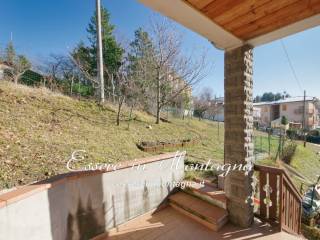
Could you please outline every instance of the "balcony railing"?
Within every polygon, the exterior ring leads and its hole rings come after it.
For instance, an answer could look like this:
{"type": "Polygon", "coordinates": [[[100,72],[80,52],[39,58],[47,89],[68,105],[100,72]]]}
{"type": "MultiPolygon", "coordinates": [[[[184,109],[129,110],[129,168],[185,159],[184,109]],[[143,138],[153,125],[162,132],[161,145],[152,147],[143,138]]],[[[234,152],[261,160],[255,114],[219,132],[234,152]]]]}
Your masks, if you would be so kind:
{"type": "Polygon", "coordinates": [[[257,193],[255,203],[258,203],[258,212],[256,215],[262,220],[268,221],[272,224],[278,224],[280,229],[293,234],[299,235],[301,226],[302,202],[302,197],[284,170],[278,168],[258,165],[255,165],[255,170],[258,176],[257,193]]]}

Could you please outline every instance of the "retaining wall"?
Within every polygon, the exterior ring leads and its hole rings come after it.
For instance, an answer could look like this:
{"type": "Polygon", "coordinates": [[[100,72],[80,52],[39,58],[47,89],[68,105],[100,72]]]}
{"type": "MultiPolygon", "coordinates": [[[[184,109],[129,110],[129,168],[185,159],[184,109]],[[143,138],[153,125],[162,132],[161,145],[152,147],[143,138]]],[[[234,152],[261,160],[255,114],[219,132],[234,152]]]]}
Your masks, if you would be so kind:
{"type": "Polygon", "coordinates": [[[116,171],[92,171],[71,173],[57,176],[47,181],[22,187],[4,194],[0,195],[0,240],[18,240],[22,239],[35,240],[53,239],[58,240],[89,239],[135,217],[157,208],[163,202],[174,187],[174,183],[184,179],[184,152],[180,158],[176,157],[176,153],[164,154],[135,161],[122,163],[116,171]],[[132,168],[133,163],[141,166],[139,170],[132,168]]]}

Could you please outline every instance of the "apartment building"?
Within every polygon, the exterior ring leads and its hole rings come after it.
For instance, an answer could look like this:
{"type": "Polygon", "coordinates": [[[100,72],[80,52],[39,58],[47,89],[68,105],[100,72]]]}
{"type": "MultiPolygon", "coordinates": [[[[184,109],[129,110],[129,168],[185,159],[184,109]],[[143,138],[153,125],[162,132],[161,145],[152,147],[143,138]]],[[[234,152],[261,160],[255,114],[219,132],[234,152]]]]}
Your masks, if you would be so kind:
{"type": "Polygon", "coordinates": [[[305,102],[303,97],[294,97],[271,102],[264,102],[254,103],[254,107],[260,109],[260,118],[258,121],[260,126],[266,127],[270,126],[272,121],[276,120],[284,116],[286,117],[291,125],[299,128],[303,128],[303,123],[305,120],[305,125],[307,129],[314,129],[319,126],[319,99],[312,97],[306,97],[305,102]],[[303,114],[303,109],[305,109],[305,114],[303,114]]]}

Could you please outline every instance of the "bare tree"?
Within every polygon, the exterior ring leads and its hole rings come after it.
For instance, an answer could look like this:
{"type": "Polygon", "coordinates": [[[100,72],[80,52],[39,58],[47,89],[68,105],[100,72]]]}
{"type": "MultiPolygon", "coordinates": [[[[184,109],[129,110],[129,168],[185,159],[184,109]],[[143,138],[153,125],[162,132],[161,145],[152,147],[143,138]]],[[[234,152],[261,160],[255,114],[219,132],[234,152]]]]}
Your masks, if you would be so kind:
{"type": "Polygon", "coordinates": [[[182,93],[185,89],[190,88],[200,82],[206,75],[207,64],[206,61],[206,54],[204,53],[198,58],[194,60],[194,55],[187,56],[183,53],[182,44],[183,39],[181,34],[167,18],[152,18],[151,25],[151,34],[155,51],[155,61],[156,83],[156,123],[159,124],[160,120],[160,113],[162,108],[182,93]]]}
{"type": "Polygon", "coordinates": [[[80,83],[80,72],[79,70],[70,57],[67,56],[62,59],[61,68],[61,73],[64,79],[70,83],[69,94],[73,96],[73,92],[75,81],[77,78],[80,83]]]}
{"type": "Polygon", "coordinates": [[[112,93],[114,98],[116,98],[118,103],[117,114],[116,123],[118,127],[120,124],[120,120],[122,108],[125,102],[131,105],[131,107],[129,117],[129,122],[131,119],[132,111],[137,99],[139,92],[135,83],[136,83],[130,74],[128,74],[128,58],[124,57],[121,64],[120,68],[116,72],[112,74],[108,74],[109,79],[112,79],[114,83],[114,89],[112,93]]]}
{"type": "Polygon", "coordinates": [[[206,112],[206,114],[213,120],[215,120],[217,115],[221,113],[222,110],[223,112],[224,107],[224,103],[223,99],[219,98],[215,98],[211,100],[210,103],[209,109],[206,112]]]}
{"type": "Polygon", "coordinates": [[[193,101],[194,107],[194,113],[199,119],[200,120],[203,118],[205,113],[210,109],[212,100],[212,90],[209,88],[204,88],[198,97],[194,97],[193,101]]]}
{"type": "Polygon", "coordinates": [[[0,53],[0,60],[6,62],[7,66],[8,65],[6,73],[7,73],[8,80],[12,80],[15,84],[17,84],[22,76],[29,70],[31,69],[32,65],[30,61],[28,60],[26,56],[22,55],[17,55],[12,41],[10,42],[9,42],[6,48],[3,52],[1,50],[0,53]]]}
{"type": "Polygon", "coordinates": [[[62,69],[66,61],[66,57],[62,55],[59,55],[51,54],[50,57],[43,66],[40,66],[39,69],[43,74],[45,76],[43,80],[43,86],[53,90],[57,87],[57,83],[62,77],[62,69]]]}
{"type": "Polygon", "coordinates": [[[22,55],[18,55],[14,60],[11,67],[9,68],[8,69],[8,75],[12,80],[15,84],[18,84],[19,80],[27,71],[31,69],[31,64],[26,57],[22,55]]]}

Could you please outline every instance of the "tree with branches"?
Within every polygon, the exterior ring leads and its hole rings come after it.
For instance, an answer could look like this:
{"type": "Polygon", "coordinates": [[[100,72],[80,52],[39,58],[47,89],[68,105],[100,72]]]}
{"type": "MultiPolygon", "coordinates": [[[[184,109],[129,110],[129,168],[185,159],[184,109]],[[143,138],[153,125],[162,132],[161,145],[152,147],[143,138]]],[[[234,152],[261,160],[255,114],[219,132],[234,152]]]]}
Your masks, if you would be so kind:
{"type": "Polygon", "coordinates": [[[19,80],[27,71],[31,69],[32,66],[30,62],[25,55],[16,55],[16,52],[14,46],[12,42],[9,42],[4,54],[4,60],[11,66],[8,69],[7,74],[8,72],[8,77],[16,84],[18,84],[19,80]]]}
{"type": "Polygon", "coordinates": [[[206,112],[210,109],[212,100],[212,90],[209,88],[203,88],[199,96],[194,97],[193,101],[194,107],[194,115],[198,117],[200,121],[204,116],[206,112]]]}
{"type": "Polygon", "coordinates": [[[154,61],[155,65],[154,68],[156,76],[155,83],[156,81],[156,123],[160,124],[160,115],[162,108],[172,101],[184,91],[188,88],[191,88],[201,81],[206,75],[207,64],[206,59],[206,55],[204,52],[198,59],[194,59],[192,53],[190,56],[186,56],[183,52],[182,45],[182,36],[179,32],[169,20],[165,18],[154,18],[151,22],[151,35],[155,52],[154,61]]]}
{"type": "Polygon", "coordinates": [[[135,99],[140,102],[142,106],[145,111],[149,111],[149,109],[153,107],[151,105],[152,101],[149,101],[154,98],[155,81],[154,80],[156,76],[155,71],[155,50],[151,39],[149,33],[145,31],[141,28],[140,28],[135,31],[135,36],[134,40],[130,43],[129,47],[128,60],[128,73],[133,81],[135,81],[135,85],[139,90],[135,99]]]}

